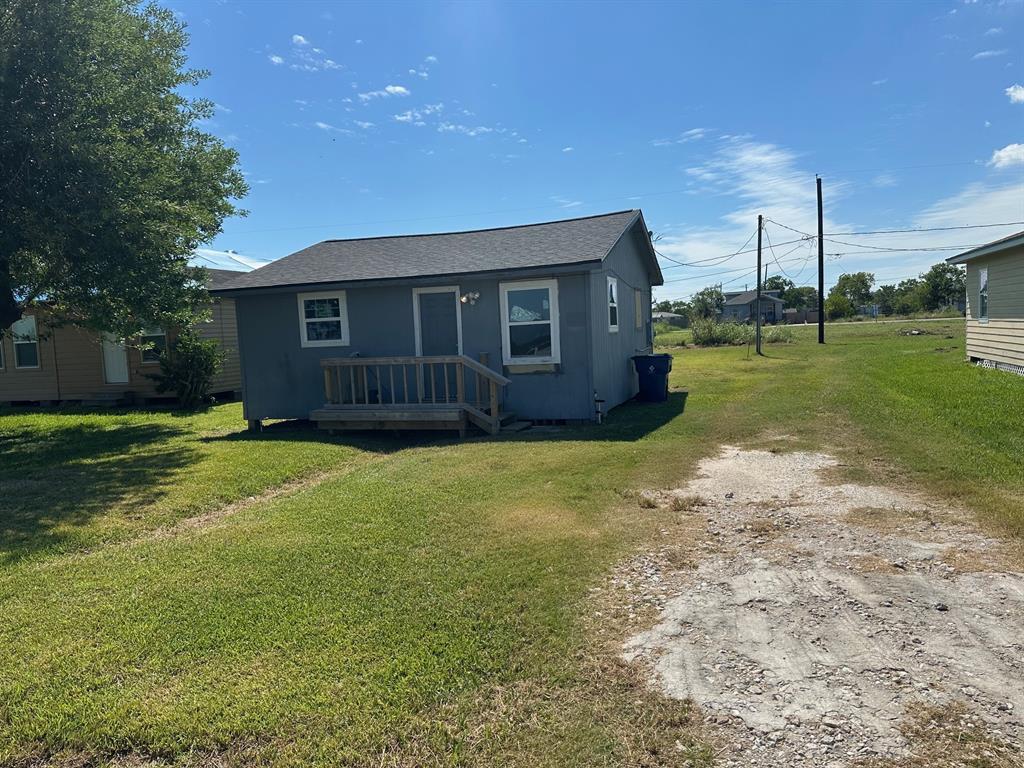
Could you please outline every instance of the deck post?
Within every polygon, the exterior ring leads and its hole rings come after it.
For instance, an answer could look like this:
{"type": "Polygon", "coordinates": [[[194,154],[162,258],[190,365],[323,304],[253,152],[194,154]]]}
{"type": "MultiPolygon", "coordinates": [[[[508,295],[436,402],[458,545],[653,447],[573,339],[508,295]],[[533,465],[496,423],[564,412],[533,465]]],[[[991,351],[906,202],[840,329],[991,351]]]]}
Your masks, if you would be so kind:
{"type": "Polygon", "coordinates": [[[328,367],[323,368],[325,397],[328,403],[334,403],[335,401],[332,395],[332,377],[331,373],[332,369],[328,367]]]}
{"type": "Polygon", "coordinates": [[[456,396],[459,403],[465,403],[465,385],[464,368],[463,364],[460,362],[455,364],[456,368],[456,396]]]}

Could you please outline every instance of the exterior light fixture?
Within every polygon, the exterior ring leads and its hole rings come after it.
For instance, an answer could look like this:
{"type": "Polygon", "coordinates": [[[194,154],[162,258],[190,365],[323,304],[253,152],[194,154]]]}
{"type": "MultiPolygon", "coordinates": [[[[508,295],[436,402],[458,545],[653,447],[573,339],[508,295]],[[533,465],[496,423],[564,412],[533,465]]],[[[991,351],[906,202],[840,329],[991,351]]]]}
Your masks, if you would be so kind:
{"type": "Polygon", "coordinates": [[[477,291],[473,292],[468,292],[460,296],[460,302],[464,304],[474,305],[479,298],[481,294],[477,291]]]}

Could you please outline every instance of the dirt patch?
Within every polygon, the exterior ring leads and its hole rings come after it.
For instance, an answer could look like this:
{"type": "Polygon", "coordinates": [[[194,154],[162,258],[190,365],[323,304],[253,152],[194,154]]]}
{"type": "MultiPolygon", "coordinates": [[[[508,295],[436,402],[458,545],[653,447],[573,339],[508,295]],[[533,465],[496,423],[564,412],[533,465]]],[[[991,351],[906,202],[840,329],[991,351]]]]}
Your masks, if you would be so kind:
{"type": "Polygon", "coordinates": [[[970,518],[908,493],[878,486],[828,482],[828,474],[839,462],[823,454],[748,451],[727,446],[719,456],[701,463],[701,475],[676,495],[704,499],[696,514],[706,522],[709,553],[693,568],[675,569],[664,559],[646,555],[634,561],[630,604],[649,607],[647,627],[626,640],[623,657],[648,669],[650,682],[671,697],[694,700],[725,735],[724,764],[751,766],[813,766],[913,760],[921,738],[908,724],[920,709],[959,707],[991,749],[1017,751],[1024,740],[1024,574],[1005,567],[1001,545],[964,521],[970,518]]]}

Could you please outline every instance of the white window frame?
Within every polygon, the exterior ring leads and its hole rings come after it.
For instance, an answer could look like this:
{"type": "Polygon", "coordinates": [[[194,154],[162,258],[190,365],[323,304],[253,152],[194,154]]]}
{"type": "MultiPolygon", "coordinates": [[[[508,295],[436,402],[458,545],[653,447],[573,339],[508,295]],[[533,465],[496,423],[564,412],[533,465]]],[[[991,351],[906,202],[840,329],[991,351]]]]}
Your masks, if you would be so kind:
{"type": "Polygon", "coordinates": [[[422,345],[419,295],[431,293],[453,293],[456,307],[457,339],[458,355],[463,354],[462,305],[459,286],[445,286],[413,288],[414,332],[415,352],[416,356],[422,356],[422,345]]]}
{"type": "Polygon", "coordinates": [[[35,315],[24,315],[21,319],[11,326],[11,335],[13,344],[14,362],[15,369],[26,370],[37,370],[41,368],[41,355],[38,334],[38,327],[35,315]],[[17,348],[19,344],[33,344],[36,349],[36,365],[29,366],[19,365],[17,348]],[[19,322],[32,320],[32,333],[33,337],[31,341],[19,341],[13,327],[19,322]]]}
{"type": "Polygon", "coordinates": [[[634,308],[635,330],[641,330],[644,326],[644,320],[643,305],[644,301],[643,290],[639,288],[634,288],[634,308]]]}
{"type": "Polygon", "coordinates": [[[502,335],[502,350],[503,364],[508,365],[560,364],[560,335],[559,331],[560,319],[558,307],[558,279],[540,280],[505,282],[499,283],[500,306],[502,335]],[[549,320],[510,323],[508,315],[508,292],[513,291],[526,290],[547,288],[549,296],[549,320]],[[510,329],[511,325],[539,325],[550,324],[551,330],[551,355],[527,357],[511,356],[510,329]]]}
{"type": "Polygon", "coordinates": [[[978,271],[979,276],[978,291],[978,315],[977,319],[981,322],[987,322],[989,318],[989,272],[988,267],[980,267],[978,271]],[[982,295],[984,295],[984,306],[982,300],[982,295]]]}
{"type": "Polygon", "coordinates": [[[605,294],[606,308],[606,313],[608,325],[608,331],[611,333],[617,333],[619,329],[620,313],[620,305],[618,301],[618,278],[608,274],[605,294]],[[611,310],[614,305],[616,316],[616,323],[612,325],[611,318],[611,310]]]}
{"type": "Polygon", "coordinates": [[[297,294],[297,302],[299,318],[300,341],[303,348],[349,346],[350,342],[347,308],[346,291],[328,291],[301,293],[297,294]],[[336,298],[339,303],[339,317],[333,318],[306,318],[304,303],[307,300],[323,299],[336,298]],[[339,320],[341,328],[341,339],[311,340],[307,338],[307,322],[339,320]]]}
{"type": "MultiPolygon", "coordinates": [[[[139,335],[140,343],[144,343],[149,339],[157,337],[163,337],[165,350],[167,347],[167,335],[166,331],[160,328],[154,328],[152,329],[146,329],[139,335]]],[[[159,365],[159,359],[155,360],[146,360],[146,353],[151,350],[145,349],[140,349],[140,365],[150,366],[159,365]]]]}

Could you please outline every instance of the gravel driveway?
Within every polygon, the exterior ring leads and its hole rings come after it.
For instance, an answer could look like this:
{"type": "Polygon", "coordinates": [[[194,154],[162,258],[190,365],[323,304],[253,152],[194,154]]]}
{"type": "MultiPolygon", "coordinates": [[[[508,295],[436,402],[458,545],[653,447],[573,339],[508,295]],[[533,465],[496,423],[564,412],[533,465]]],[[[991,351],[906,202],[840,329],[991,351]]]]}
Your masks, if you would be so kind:
{"type": "Polygon", "coordinates": [[[909,713],[923,707],[958,708],[969,727],[980,729],[996,746],[1001,765],[1016,764],[1024,735],[1024,576],[1012,568],[1001,543],[978,532],[966,515],[938,508],[913,495],[883,487],[831,483],[825,475],[837,462],[827,455],[726,449],[702,464],[699,478],[660,501],[685,498],[708,521],[708,555],[693,568],[646,567],[632,569],[631,599],[660,606],[658,623],[626,640],[624,657],[649,668],[651,683],[670,696],[694,699],[723,738],[720,764],[754,766],[848,765],[868,759],[907,759],[915,750],[903,727],[909,713]]]}

